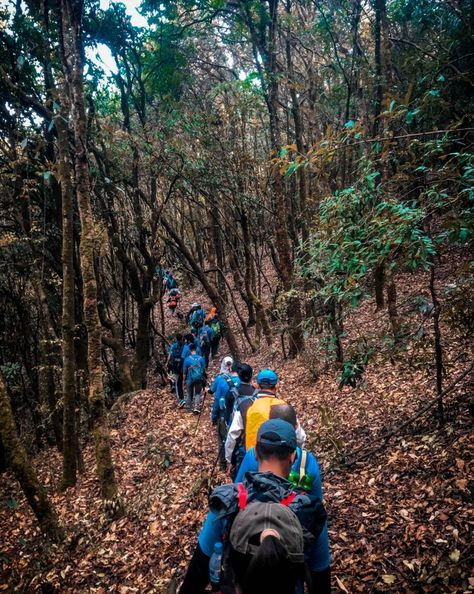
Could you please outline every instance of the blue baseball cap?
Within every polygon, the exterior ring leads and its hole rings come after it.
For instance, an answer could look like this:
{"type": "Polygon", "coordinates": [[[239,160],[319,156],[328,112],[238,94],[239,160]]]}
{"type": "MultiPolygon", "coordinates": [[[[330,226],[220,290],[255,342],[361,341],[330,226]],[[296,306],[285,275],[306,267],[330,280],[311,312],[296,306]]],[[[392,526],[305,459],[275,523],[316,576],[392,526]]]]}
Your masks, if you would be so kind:
{"type": "Polygon", "coordinates": [[[259,386],[276,386],[279,380],[277,373],[273,370],[269,369],[262,369],[258,374],[256,379],[259,386]]]}
{"type": "Polygon", "coordinates": [[[295,428],[289,423],[281,419],[271,419],[264,422],[259,428],[257,435],[257,444],[276,447],[284,447],[295,451],[297,446],[295,428]]]}

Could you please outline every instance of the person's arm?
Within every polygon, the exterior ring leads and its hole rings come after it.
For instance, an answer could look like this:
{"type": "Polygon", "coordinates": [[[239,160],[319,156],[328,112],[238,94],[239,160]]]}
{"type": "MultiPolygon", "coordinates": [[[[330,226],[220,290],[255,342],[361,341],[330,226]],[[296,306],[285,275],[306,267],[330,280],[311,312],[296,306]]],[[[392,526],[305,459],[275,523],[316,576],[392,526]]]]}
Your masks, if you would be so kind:
{"type": "Polygon", "coordinates": [[[306,434],[298,421],[298,424],[296,428],[296,434],[297,444],[301,449],[302,447],[303,449],[306,438],[306,434]]]}
{"type": "Polygon", "coordinates": [[[306,468],[306,473],[313,477],[313,482],[311,490],[310,489],[309,494],[322,500],[323,500],[323,496],[321,476],[320,472],[319,465],[314,455],[310,452],[307,453],[308,458],[306,468]]]}
{"type": "Polygon", "coordinates": [[[223,540],[225,522],[217,517],[214,512],[210,511],[205,520],[198,538],[198,542],[179,593],[180,594],[202,594],[209,583],[209,561],[214,549],[215,543],[223,540]]]}
{"type": "Polygon", "coordinates": [[[239,468],[238,472],[234,481],[235,483],[239,483],[243,481],[246,472],[251,471],[258,471],[258,463],[255,457],[254,447],[247,451],[243,460],[239,468]]]}
{"type": "Polygon", "coordinates": [[[216,376],[208,390],[210,394],[214,394],[216,391],[218,386],[219,380],[219,376],[216,376]]]}
{"type": "Polygon", "coordinates": [[[244,429],[242,416],[240,411],[236,411],[234,415],[233,419],[228,431],[226,440],[225,445],[225,456],[226,460],[230,465],[231,461],[233,452],[237,441],[244,429]]]}
{"type": "Polygon", "coordinates": [[[224,383],[216,378],[215,382],[216,384],[214,395],[213,407],[212,408],[211,419],[214,426],[217,422],[219,415],[219,402],[221,397],[222,391],[222,383],[224,383]]]}

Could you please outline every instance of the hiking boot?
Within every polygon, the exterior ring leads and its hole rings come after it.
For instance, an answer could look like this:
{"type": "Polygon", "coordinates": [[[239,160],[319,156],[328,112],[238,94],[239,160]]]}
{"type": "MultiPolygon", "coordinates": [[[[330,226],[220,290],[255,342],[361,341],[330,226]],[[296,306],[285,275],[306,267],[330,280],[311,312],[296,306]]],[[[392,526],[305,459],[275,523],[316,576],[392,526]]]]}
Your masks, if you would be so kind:
{"type": "Polygon", "coordinates": [[[179,405],[178,405],[180,409],[184,407],[186,403],[185,400],[181,400],[179,403],[179,405]]]}
{"type": "Polygon", "coordinates": [[[200,414],[200,410],[197,408],[195,408],[192,410],[193,414],[197,414],[198,415],[200,414]]]}

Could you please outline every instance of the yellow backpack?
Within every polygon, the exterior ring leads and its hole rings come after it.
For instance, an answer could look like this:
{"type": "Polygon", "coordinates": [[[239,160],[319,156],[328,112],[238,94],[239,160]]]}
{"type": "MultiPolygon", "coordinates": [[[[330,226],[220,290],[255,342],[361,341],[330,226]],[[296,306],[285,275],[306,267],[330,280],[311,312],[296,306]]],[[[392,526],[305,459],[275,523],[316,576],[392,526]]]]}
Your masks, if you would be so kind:
{"type": "Polygon", "coordinates": [[[245,439],[245,446],[247,451],[256,445],[257,436],[258,430],[261,424],[270,419],[270,410],[272,406],[285,404],[285,401],[272,397],[260,397],[255,400],[249,408],[246,416],[245,439]]]}

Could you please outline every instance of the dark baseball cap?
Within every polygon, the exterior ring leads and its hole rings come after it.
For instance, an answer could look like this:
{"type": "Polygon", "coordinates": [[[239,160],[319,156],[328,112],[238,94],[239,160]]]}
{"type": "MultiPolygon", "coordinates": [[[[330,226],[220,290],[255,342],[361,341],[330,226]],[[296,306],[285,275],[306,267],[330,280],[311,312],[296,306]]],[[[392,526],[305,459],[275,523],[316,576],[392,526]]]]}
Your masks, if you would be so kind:
{"type": "Polygon", "coordinates": [[[265,421],[259,428],[257,435],[257,444],[276,447],[285,447],[291,450],[296,450],[297,445],[295,429],[291,424],[279,418],[265,421]]]}
{"type": "Polygon", "coordinates": [[[230,534],[230,541],[233,548],[240,553],[254,555],[257,551],[260,544],[254,544],[265,537],[265,531],[278,538],[285,549],[289,560],[296,563],[302,563],[304,559],[304,544],[301,524],[292,510],[280,503],[262,502],[252,502],[244,509],[239,512],[233,523],[230,534]]]}

